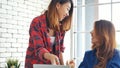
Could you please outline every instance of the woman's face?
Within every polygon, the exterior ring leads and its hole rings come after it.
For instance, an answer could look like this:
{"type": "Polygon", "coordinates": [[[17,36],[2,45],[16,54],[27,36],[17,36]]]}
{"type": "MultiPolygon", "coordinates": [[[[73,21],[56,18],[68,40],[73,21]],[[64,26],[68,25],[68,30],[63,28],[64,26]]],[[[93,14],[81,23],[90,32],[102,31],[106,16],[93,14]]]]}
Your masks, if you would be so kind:
{"type": "Polygon", "coordinates": [[[98,44],[98,40],[94,29],[90,32],[91,34],[92,39],[90,40],[92,40],[92,44],[98,44]]]}
{"type": "Polygon", "coordinates": [[[69,16],[69,11],[71,7],[71,6],[70,2],[68,2],[66,3],[61,5],[60,3],[56,3],[58,4],[56,6],[59,18],[58,17],[59,21],[62,21],[65,17],[69,16]]]}

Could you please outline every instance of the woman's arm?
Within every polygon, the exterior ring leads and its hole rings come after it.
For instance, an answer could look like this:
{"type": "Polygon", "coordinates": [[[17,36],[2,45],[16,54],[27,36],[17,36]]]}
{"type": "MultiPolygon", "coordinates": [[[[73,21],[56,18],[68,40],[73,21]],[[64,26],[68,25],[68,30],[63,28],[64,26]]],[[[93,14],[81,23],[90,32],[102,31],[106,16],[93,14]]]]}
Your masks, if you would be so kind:
{"type": "Polygon", "coordinates": [[[56,55],[49,53],[45,53],[44,56],[44,58],[51,61],[51,64],[56,65],[60,65],[60,63],[58,57],[56,55]]]}
{"type": "Polygon", "coordinates": [[[59,55],[60,65],[64,65],[63,55],[61,51],[59,55]]]}

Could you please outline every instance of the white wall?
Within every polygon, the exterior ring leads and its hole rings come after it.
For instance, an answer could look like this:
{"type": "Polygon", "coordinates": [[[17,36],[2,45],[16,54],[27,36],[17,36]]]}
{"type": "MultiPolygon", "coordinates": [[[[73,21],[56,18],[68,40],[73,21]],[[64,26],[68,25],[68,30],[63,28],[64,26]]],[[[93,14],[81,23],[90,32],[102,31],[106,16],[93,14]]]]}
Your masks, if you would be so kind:
{"type": "Polygon", "coordinates": [[[25,58],[26,49],[28,46],[29,33],[28,35],[29,26],[33,18],[41,14],[41,11],[42,13],[44,9],[46,9],[48,4],[50,0],[0,0],[0,68],[5,68],[5,63],[7,58],[11,58],[10,57],[19,59],[19,60],[21,63],[21,68],[25,68],[22,66],[24,66],[24,62],[25,58]]]}

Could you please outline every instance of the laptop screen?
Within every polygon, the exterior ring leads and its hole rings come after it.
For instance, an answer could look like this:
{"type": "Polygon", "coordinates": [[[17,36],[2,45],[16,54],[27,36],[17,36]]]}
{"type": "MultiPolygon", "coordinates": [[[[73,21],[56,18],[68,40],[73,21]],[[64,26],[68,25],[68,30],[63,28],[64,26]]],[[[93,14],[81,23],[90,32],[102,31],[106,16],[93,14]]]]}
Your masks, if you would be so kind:
{"type": "Polygon", "coordinates": [[[71,68],[69,66],[61,65],[54,65],[42,64],[33,64],[33,68],[71,68]]]}

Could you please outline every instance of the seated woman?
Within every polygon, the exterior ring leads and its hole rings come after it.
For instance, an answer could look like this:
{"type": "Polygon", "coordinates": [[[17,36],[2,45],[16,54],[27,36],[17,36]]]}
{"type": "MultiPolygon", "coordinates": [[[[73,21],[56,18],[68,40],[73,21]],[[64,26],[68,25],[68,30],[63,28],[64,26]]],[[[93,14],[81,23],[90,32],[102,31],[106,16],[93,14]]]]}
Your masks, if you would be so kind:
{"type": "Polygon", "coordinates": [[[84,58],[82,62],[79,66],[79,68],[120,68],[120,53],[116,48],[115,32],[115,30],[114,26],[110,21],[104,20],[98,20],[100,21],[96,21],[94,24],[94,28],[91,32],[92,40],[92,50],[86,52],[84,58]]]}

